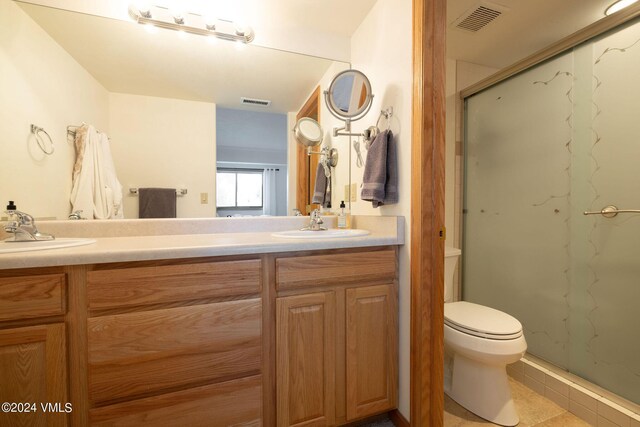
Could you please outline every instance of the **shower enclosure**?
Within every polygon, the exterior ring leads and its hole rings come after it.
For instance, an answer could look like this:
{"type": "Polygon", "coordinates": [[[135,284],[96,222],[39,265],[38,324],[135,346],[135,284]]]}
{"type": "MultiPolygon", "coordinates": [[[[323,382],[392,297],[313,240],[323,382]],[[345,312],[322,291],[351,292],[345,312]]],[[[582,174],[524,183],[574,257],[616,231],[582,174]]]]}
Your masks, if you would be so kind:
{"type": "Polygon", "coordinates": [[[504,310],[522,322],[530,353],[640,405],[640,213],[623,212],[613,216],[599,213],[608,205],[623,210],[640,210],[640,24],[637,19],[467,98],[465,102],[465,178],[463,263],[463,299],[504,310]]]}

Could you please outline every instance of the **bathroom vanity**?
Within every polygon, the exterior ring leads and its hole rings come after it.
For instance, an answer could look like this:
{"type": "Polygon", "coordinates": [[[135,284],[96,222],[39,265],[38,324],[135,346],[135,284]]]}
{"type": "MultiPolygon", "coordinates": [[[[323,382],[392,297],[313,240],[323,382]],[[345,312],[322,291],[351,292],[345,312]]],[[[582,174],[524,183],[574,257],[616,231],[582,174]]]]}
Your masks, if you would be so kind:
{"type": "Polygon", "coordinates": [[[269,232],[98,238],[95,245],[22,254],[23,268],[7,268],[7,261],[0,258],[0,372],[4,379],[0,400],[37,404],[37,413],[13,413],[0,415],[16,425],[35,425],[45,417],[48,425],[99,426],[228,425],[339,425],[394,409],[397,401],[397,245],[404,243],[400,226],[391,234],[374,233],[363,237],[304,242],[273,238],[269,232]],[[43,413],[40,403],[59,403],[59,411],[43,413]]]}

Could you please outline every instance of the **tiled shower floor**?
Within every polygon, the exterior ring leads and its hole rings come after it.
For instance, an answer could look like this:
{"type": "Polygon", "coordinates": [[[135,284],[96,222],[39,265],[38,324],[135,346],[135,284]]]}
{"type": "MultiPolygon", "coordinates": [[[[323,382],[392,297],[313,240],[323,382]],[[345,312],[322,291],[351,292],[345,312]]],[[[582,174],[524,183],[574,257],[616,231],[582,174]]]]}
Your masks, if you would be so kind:
{"type": "MultiPolygon", "coordinates": [[[[512,393],[520,421],[517,427],[589,427],[587,423],[556,404],[550,400],[538,394],[512,378],[509,378],[512,393]]],[[[488,426],[496,425],[479,417],[463,408],[445,394],[445,402],[444,427],[488,426]]]]}

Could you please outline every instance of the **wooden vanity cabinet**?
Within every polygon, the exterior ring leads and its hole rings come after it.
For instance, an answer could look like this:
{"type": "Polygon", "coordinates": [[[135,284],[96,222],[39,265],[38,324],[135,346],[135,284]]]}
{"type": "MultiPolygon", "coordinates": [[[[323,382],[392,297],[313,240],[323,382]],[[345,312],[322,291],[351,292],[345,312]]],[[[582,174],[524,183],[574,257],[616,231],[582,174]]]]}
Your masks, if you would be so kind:
{"type": "Polygon", "coordinates": [[[61,272],[39,274],[33,271],[24,276],[21,272],[9,272],[17,275],[8,276],[2,271],[0,277],[0,403],[8,402],[15,405],[11,408],[17,412],[0,412],[0,426],[68,426],[68,417],[66,404],[68,400],[67,359],[64,317],[66,309],[65,293],[66,289],[66,275],[61,272]]]}
{"type": "Polygon", "coordinates": [[[276,272],[278,297],[276,301],[276,330],[277,426],[325,426],[340,425],[388,411],[397,407],[397,261],[395,249],[280,258],[276,259],[276,272]]]}
{"type": "Polygon", "coordinates": [[[7,426],[195,426],[339,426],[396,408],[397,395],[397,249],[382,247],[290,253],[130,262],[0,271],[0,402],[59,404],[62,411],[32,414],[0,414],[0,427],[7,426]],[[70,414],[64,411],[68,402],[73,406],[70,414]]]}
{"type": "Polygon", "coordinates": [[[262,419],[262,265],[260,259],[243,260],[220,260],[148,263],[133,263],[121,266],[97,266],[87,272],[87,299],[89,314],[87,321],[87,385],[89,401],[89,421],[92,426],[206,426],[259,425],[262,419]]]}

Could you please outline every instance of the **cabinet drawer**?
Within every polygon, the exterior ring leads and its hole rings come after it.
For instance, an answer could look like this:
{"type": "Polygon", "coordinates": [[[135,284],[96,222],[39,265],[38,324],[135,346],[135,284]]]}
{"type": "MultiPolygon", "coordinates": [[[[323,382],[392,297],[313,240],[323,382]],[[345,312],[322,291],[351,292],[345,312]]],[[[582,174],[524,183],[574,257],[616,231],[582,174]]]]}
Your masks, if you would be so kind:
{"type": "Polygon", "coordinates": [[[276,260],[277,290],[293,289],[314,286],[320,286],[353,283],[371,281],[393,281],[396,276],[396,253],[394,249],[387,250],[337,254],[282,258],[276,260]]]}
{"type": "Polygon", "coordinates": [[[100,270],[90,271],[87,276],[89,307],[95,309],[185,301],[189,300],[230,296],[257,294],[262,290],[261,260],[236,261],[169,265],[100,270]]]}
{"type": "Polygon", "coordinates": [[[23,276],[0,278],[0,321],[49,316],[65,314],[65,294],[66,278],[65,274],[51,274],[47,275],[23,276]]]}
{"type": "Polygon", "coordinates": [[[90,400],[95,403],[106,402],[118,399],[142,397],[217,380],[243,376],[259,372],[262,358],[262,344],[261,331],[262,309],[260,298],[201,305],[97,317],[88,319],[88,342],[89,388],[90,400]]]}
{"type": "Polygon", "coordinates": [[[219,383],[134,401],[90,410],[91,427],[128,427],[159,427],[182,426],[199,427],[262,426],[262,376],[256,376],[219,383]]]}

